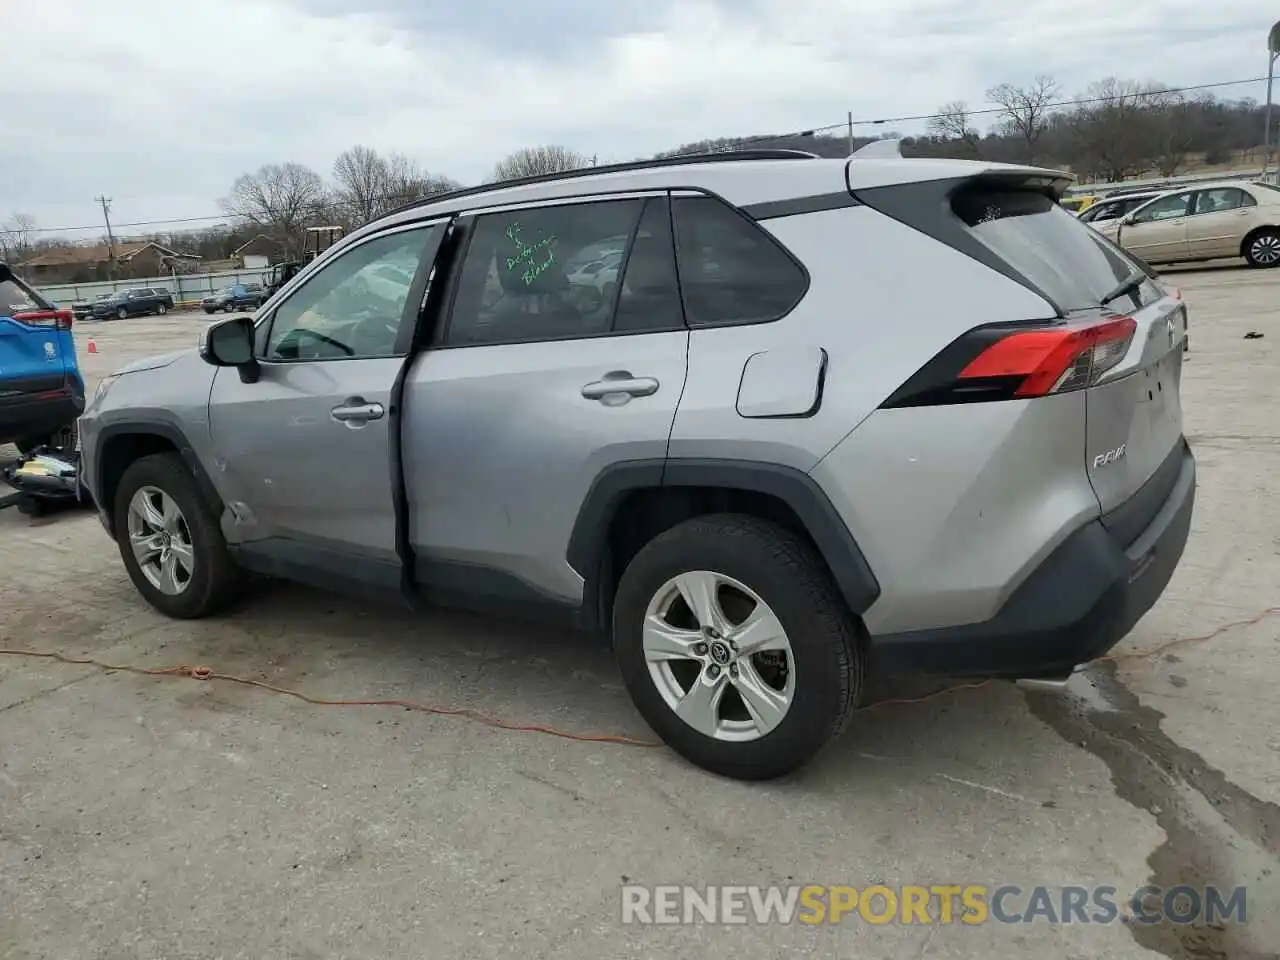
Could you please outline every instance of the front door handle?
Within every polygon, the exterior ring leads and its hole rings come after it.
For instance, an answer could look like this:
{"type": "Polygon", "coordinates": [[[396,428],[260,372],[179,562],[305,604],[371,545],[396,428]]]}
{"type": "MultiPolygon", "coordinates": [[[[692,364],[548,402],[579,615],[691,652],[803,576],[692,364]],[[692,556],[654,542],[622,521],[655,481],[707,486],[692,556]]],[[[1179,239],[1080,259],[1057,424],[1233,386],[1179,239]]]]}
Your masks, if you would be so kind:
{"type": "Polygon", "coordinates": [[[352,397],[332,409],[330,414],[335,421],[360,424],[373,420],[381,419],[385,414],[385,408],[380,404],[375,402],[371,403],[360,397],[352,397]]]}
{"type": "Polygon", "coordinates": [[[605,375],[601,380],[586,384],[581,389],[581,394],[585,399],[601,400],[607,397],[622,395],[633,397],[651,396],[658,391],[660,385],[658,379],[646,377],[634,377],[627,371],[615,371],[605,375]]]}

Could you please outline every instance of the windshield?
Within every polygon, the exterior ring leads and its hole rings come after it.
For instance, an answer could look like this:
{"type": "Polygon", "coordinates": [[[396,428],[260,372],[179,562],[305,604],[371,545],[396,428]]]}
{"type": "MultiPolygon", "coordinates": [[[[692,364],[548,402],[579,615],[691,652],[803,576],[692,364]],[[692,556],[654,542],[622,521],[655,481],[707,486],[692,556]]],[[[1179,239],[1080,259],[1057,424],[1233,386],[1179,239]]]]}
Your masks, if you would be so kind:
{"type": "Polygon", "coordinates": [[[1065,311],[1097,307],[1101,299],[1136,270],[1143,270],[1140,264],[1062,208],[1051,197],[1033,190],[999,187],[979,186],[961,191],[953,200],[953,211],[968,226],[973,235],[1065,311]]]}

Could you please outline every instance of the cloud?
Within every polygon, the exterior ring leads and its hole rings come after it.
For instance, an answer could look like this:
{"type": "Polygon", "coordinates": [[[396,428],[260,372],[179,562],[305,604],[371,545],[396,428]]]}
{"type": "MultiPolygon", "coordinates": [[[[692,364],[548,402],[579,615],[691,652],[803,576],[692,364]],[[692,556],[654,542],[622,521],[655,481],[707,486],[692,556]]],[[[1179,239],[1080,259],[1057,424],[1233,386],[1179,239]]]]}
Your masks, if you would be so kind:
{"type": "MultiPolygon", "coordinates": [[[[980,105],[986,87],[1050,71],[1072,93],[1109,74],[1176,84],[1212,82],[1260,73],[1266,26],[1255,0],[1132,0],[1122,5],[1090,0],[650,0],[643,4],[548,0],[535,4],[490,0],[368,0],[359,6],[350,0],[134,0],[128,5],[45,0],[0,8],[8,93],[0,117],[0,218],[12,210],[31,211],[45,225],[95,223],[94,195],[112,195],[117,220],[213,214],[235,175],[265,163],[296,159],[326,174],[335,154],[354,143],[407,153],[435,172],[472,182],[483,177],[498,157],[523,144],[558,142],[606,161],[631,159],[708,136],[789,131],[841,123],[850,109],[858,119],[923,113],[956,98],[980,105]]],[[[1260,85],[1222,90],[1224,96],[1264,95],[1260,85]]]]}

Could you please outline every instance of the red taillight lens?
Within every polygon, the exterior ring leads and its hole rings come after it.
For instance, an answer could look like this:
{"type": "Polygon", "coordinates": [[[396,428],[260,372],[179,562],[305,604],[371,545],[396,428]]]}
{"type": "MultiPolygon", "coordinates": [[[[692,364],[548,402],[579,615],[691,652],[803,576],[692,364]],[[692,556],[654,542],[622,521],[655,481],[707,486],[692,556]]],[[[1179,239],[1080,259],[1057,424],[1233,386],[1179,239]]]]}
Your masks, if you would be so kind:
{"type": "Polygon", "coordinates": [[[1083,327],[1069,327],[1013,333],[995,342],[965,366],[959,375],[959,379],[1000,378],[1021,378],[1014,392],[1015,397],[1035,397],[1085,387],[1096,381],[1097,377],[1123,359],[1136,329],[1136,322],[1131,316],[1105,320],[1083,327]]]}
{"type": "Polygon", "coordinates": [[[74,315],[70,309],[62,310],[45,310],[21,312],[12,314],[13,320],[32,326],[46,326],[53,327],[59,330],[70,330],[72,326],[74,315]]]}
{"type": "Polygon", "coordinates": [[[885,408],[999,401],[1039,397],[1087,388],[1124,359],[1138,326],[1132,317],[1105,315],[1087,321],[1016,324],[995,324],[974,328],[952,342],[883,402],[885,408]]]}

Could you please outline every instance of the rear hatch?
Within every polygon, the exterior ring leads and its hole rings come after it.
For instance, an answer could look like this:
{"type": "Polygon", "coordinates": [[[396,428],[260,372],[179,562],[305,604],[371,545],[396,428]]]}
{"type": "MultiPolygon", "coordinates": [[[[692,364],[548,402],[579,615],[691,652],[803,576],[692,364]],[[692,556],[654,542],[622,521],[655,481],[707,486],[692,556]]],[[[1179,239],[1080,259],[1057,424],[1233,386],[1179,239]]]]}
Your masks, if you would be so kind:
{"type": "MultiPolygon", "coordinates": [[[[1118,508],[1148,483],[1164,464],[1178,465],[1183,445],[1180,381],[1186,326],[1185,304],[1162,288],[1147,267],[1059,208],[1046,193],[998,183],[974,185],[956,195],[952,207],[976,238],[1045,295],[1069,324],[1110,331],[1066,376],[1087,378],[1085,466],[1104,515],[1118,508]]],[[[1161,497],[1152,504],[1153,512],[1164,501],[1161,497]]]]}
{"type": "Polygon", "coordinates": [[[11,274],[6,267],[0,266],[0,399],[50,391],[62,391],[66,385],[68,369],[75,364],[70,334],[71,312],[59,310],[30,287],[11,274]]]}
{"type": "Polygon", "coordinates": [[[1184,448],[1180,394],[1181,365],[1187,318],[1181,299],[1166,292],[1148,268],[1062,208],[1056,198],[1068,179],[1051,171],[994,166],[966,176],[854,190],[871,207],[908,224],[1038,293],[1047,302],[1044,313],[1017,323],[976,326],[963,335],[887,401],[887,405],[1039,398],[1072,391],[1085,392],[1086,442],[1080,455],[1108,527],[1126,546],[1148,524],[1177,480],[1184,448]]]}

